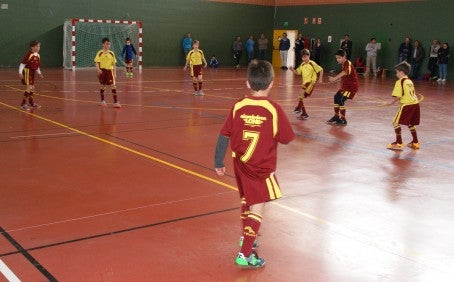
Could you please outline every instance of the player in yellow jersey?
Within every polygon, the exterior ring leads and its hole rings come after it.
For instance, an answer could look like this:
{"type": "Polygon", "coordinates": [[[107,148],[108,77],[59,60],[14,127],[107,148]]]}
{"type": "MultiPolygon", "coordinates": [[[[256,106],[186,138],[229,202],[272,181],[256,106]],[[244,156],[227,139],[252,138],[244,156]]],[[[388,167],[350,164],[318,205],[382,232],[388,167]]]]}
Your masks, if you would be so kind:
{"type": "Polygon", "coordinates": [[[116,90],[116,85],[115,81],[116,75],[116,60],[114,52],[109,49],[111,44],[109,38],[103,38],[102,41],[103,49],[97,52],[94,60],[97,70],[98,79],[101,85],[100,89],[101,105],[106,108],[107,104],[104,97],[104,93],[107,87],[110,86],[112,92],[114,103],[114,108],[121,108],[121,105],[118,101],[116,90]]]}
{"type": "Polygon", "coordinates": [[[308,49],[302,49],[301,54],[302,63],[298,66],[296,66],[296,70],[292,67],[289,68],[294,74],[302,76],[302,88],[304,92],[299,98],[299,101],[293,112],[294,114],[298,114],[297,119],[305,120],[309,118],[309,117],[306,111],[303,99],[308,97],[312,94],[314,86],[318,79],[319,83],[323,83],[323,68],[316,63],[310,59],[310,52],[308,49]]]}
{"type": "Polygon", "coordinates": [[[204,68],[208,67],[207,66],[207,62],[204,56],[203,51],[199,49],[199,40],[194,40],[193,44],[193,48],[188,54],[186,58],[186,63],[183,70],[186,70],[188,66],[190,67],[194,90],[194,95],[199,96],[203,96],[202,85],[203,81],[202,72],[202,63],[204,68]]]}
{"type": "Polygon", "coordinates": [[[394,150],[403,150],[401,131],[400,125],[405,125],[409,127],[413,140],[406,145],[413,149],[420,149],[420,144],[417,137],[416,127],[420,122],[420,108],[418,98],[417,98],[413,82],[407,77],[411,70],[411,66],[405,61],[395,66],[396,76],[398,79],[395,84],[392,95],[395,99],[387,105],[392,105],[398,101],[400,101],[401,105],[394,119],[393,124],[396,137],[396,141],[387,145],[387,149],[394,150]]]}

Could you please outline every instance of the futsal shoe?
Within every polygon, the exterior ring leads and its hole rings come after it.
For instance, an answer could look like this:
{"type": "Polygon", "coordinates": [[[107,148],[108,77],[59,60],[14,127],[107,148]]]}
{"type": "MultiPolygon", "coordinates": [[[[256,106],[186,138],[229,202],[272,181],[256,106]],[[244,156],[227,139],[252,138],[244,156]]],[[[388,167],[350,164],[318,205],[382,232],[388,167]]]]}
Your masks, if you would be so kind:
{"type": "Polygon", "coordinates": [[[198,90],[200,91],[196,91],[195,95],[198,96],[203,96],[204,94],[202,90],[198,90]]]}
{"type": "Polygon", "coordinates": [[[101,101],[100,106],[105,107],[107,107],[107,105],[106,101],[102,100],[104,101],[101,101]]]}
{"type": "Polygon", "coordinates": [[[35,104],[31,104],[30,107],[33,109],[38,109],[42,107],[38,104],[34,103],[35,104]]]}
{"type": "Polygon", "coordinates": [[[292,113],[296,115],[301,113],[302,112],[301,108],[295,107],[295,108],[292,113]]]}
{"type": "MultiPolygon", "coordinates": [[[[258,241],[256,240],[255,240],[252,247],[254,249],[258,248],[260,245],[258,241]]],[[[239,246],[242,247],[243,245],[244,236],[241,236],[239,240],[239,246]]]]}
{"type": "Polygon", "coordinates": [[[387,149],[391,150],[402,151],[403,149],[403,144],[395,142],[388,144],[387,145],[387,149]]]}
{"type": "Polygon", "coordinates": [[[120,103],[119,102],[115,102],[117,103],[114,103],[113,107],[116,108],[121,108],[122,107],[120,103]]]}
{"type": "Polygon", "coordinates": [[[30,111],[29,107],[25,104],[24,104],[20,106],[21,109],[25,111],[30,111]]]}
{"type": "Polygon", "coordinates": [[[309,117],[307,113],[303,113],[295,118],[299,119],[297,120],[305,120],[309,119],[309,117]]]}
{"type": "Polygon", "coordinates": [[[414,149],[420,149],[420,143],[418,142],[411,142],[407,144],[407,147],[414,149]]]}
{"type": "Polygon", "coordinates": [[[239,252],[235,260],[235,265],[242,268],[260,268],[264,267],[265,263],[265,261],[263,258],[259,258],[257,254],[254,251],[249,257],[245,257],[243,253],[239,252]]]}
{"type": "Polygon", "coordinates": [[[335,123],[335,125],[347,126],[345,125],[347,125],[347,121],[344,119],[339,118],[335,123]]]}
{"type": "Polygon", "coordinates": [[[328,124],[336,124],[339,119],[340,121],[340,118],[336,115],[334,116],[330,119],[327,121],[325,122],[328,124]]]}

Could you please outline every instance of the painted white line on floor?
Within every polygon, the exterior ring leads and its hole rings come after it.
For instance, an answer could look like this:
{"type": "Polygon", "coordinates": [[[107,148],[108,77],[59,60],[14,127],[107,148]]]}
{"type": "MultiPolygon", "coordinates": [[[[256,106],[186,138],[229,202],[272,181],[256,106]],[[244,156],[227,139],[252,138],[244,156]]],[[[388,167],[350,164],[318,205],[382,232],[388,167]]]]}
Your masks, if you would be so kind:
{"type": "Polygon", "coordinates": [[[68,135],[75,135],[78,133],[74,132],[69,132],[65,133],[61,133],[47,134],[33,135],[29,135],[19,136],[9,137],[12,139],[24,139],[28,138],[45,137],[53,136],[68,135]]]}
{"type": "Polygon", "coordinates": [[[10,269],[0,258],[0,271],[5,277],[9,282],[19,282],[21,281],[10,269]]]}

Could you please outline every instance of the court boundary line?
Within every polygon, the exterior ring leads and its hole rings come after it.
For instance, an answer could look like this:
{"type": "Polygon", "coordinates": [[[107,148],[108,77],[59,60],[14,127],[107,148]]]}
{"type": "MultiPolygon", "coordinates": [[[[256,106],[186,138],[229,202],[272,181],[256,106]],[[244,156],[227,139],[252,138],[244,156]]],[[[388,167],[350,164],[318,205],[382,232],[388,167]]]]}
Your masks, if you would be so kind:
{"type": "Polygon", "coordinates": [[[24,248],[7,232],[0,226],[0,232],[10,244],[14,246],[17,250],[18,251],[14,253],[16,254],[21,254],[45,277],[51,282],[55,282],[58,280],[42,265],[24,248]]]}
{"type": "Polygon", "coordinates": [[[19,282],[21,281],[9,267],[0,259],[0,273],[2,273],[5,278],[10,282],[19,282]]]}

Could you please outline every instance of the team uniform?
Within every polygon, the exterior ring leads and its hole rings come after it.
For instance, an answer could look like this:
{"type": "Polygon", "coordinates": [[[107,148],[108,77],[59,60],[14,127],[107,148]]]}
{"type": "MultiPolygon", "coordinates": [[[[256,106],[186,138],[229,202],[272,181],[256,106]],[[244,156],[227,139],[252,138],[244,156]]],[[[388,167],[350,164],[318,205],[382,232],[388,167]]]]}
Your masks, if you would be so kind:
{"type": "Polygon", "coordinates": [[[40,55],[31,51],[29,51],[24,57],[20,63],[25,65],[21,73],[22,73],[24,77],[21,82],[25,85],[34,85],[35,72],[40,72],[41,63],[40,60],[40,55]]]}
{"type": "Polygon", "coordinates": [[[203,51],[199,49],[197,51],[193,49],[194,50],[189,51],[188,56],[187,54],[186,60],[189,62],[190,66],[191,74],[190,72],[191,77],[197,77],[202,74],[202,66],[203,62],[205,59],[203,51]]]}
{"type": "Polygon", "coordinates": [[[280,106],[266,98],[249,97],[242,99],[234,104],[220,133],[222,135],[230,137],[230,144],[232,151],[234,169],[240,196],[242,199],[242,205],[248,206],[277,199],[282,196],[278,182],[274,174],[276,169],[277,157],[277,143],[287,144],[295,137],[294,133],[285,114],[280,106]]]}
{"type": "Polygon", "coordinates": [[[334,109],[335,115],[331,119],[327,121],[329,124],[348,125],[345,117],[346,115],[345,101],[348,99],[353,99],[356,94],[358,90],[358,79],[357,74],[355,68],[352,63],[347,59],[342,65],[342,71],[347,74],[341,77],[341,87],[335,95],[334,98],[334,109]]]}
{"type": "Polygon", "coordinates": [[[99,63],[99,66],[102,72],[98,77],[100,84],[105,85],[115,85],[115,77],[113,72],[116,62],[116,60],[114,52],[109,50],[106,54],[103,49],[97,52],[97,53],[94,60],[95,63],[99,63]]]}
{"type": "Polygon", "coordinates": [[[307,62],[302,62],[300,66],[295,70],[296,74],[302,76],[302,88],[304,91],[303,95],[299,97],[299,102],[294,111],[295,114],[301,113],[302,114],[297,118],[302,119],[306,119],[309,117],[306,112],[304,104],[303,99],[308,97],[312,94],[314,86],[317,80],[318,76],[317,75],[324,69],[318,65],[318,64],[311,60],[307,62]]]}
{"type": "Polygon", "coordinates": [[[132,71],[133,69],[132,64],[134,56],[137,56],[137,53],[133,45],[131,44],[125,44],[123,48],[121,53],[121,57],[124,58],[124,62],[126,63],[126,76],[132,77],[133,75],[132,71]]]}
{"type": "Polygon", "coordinates": [[[107,104],[104,98],[104,93],[106,89],[106,86],[110,85],[112,94],[113,95],[114,105],[115,108],[122,108],[117,98],[115,77],[114,69],[115,71],[116,60],[114,52],[110,50],[105,51],[103,50],[98,51],[95,57],[94,62],[99,65],[100,72],[102,73],[98,73],[98,79],[101,86],[100,90],[101,102],[101,106],[105,107],[107,104]]]}
{"type": "Polygon", "coordinates": [[[396,82],[391,96],[399,98],[401,105],[398,110],[394,118],[393,122],[394,128],[396,135],[396,142],[388,144],[388,149],[398,150],[402,149],[403,145],[402,144],[401,129],[400,125],[404,125],[408,126],[412,135],[413,139],[411,143],[407,144],[408,147],[415,149],[419,149],[419,142],[417,138],[416,128],[415,126],[420,124],[420,110],[419,101],[416,94],[413,82],[406,76],[404,76],[396,82]]]}

